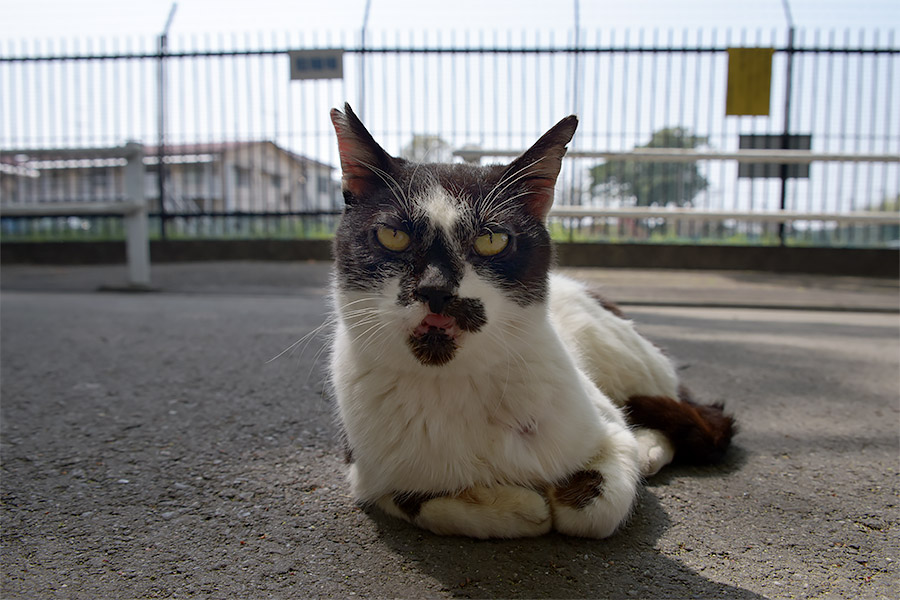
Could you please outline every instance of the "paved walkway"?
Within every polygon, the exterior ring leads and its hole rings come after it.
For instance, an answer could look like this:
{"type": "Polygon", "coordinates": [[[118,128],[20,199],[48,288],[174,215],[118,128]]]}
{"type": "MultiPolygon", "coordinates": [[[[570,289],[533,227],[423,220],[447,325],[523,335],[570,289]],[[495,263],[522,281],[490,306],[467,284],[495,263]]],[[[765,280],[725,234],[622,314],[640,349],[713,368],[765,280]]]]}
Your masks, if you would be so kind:
{"type": "Polygon", "coordinates": [[[96,293],[97,286],[121,284],[125,267],[1,267],[0,274],[0,442],[2,473],[0,597],[7,598],[77,598],[530,597],[896,598],[898,587],[898,453],[900,347],[897,281],[711,273],[586,270],[575,274],[602,283],[648,336],[677,359],[683,379],[701,400],[724,400],[742,427],[725,464],[712,468],[669,468],[649,481],[630,524],[612,538],[598,542],[551,535],[539,539],[483,542],[434,536],[356,507],[348,496],[321,366],[325,336],[314,336],[281,355],[326,320],[327,264],[214,263],[154,266],[155,294],[96,293]]]}

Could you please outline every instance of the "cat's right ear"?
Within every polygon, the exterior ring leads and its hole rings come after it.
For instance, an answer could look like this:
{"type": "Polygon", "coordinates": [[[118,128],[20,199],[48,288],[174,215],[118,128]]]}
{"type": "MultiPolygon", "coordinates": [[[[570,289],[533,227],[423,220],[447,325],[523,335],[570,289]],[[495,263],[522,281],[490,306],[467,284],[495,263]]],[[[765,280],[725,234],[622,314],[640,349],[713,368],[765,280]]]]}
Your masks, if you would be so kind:
{"type": "Polygon", "coordinates": [[[524,202],[530,212],[540,219],[545,220],[553,202],[555,184],[561,169],[563,157],[566,153],[566,146],[571,140],[579,122],[575,115],[570,115],[559,122],[549,130],[530,148],[511,163],[504,173],[504,178],[514,178],[527,192],[524,202]]]}
{"type": "Polygon", "coordinates": [[[331,110],[330,115],[336,132],[342,172],[342,188],[345,200],[349,204],[366,197],[376,188],[385,186],[392,170],[394,158],[381,148],[347,103],[343,112],[335,108],[331,110]]]}

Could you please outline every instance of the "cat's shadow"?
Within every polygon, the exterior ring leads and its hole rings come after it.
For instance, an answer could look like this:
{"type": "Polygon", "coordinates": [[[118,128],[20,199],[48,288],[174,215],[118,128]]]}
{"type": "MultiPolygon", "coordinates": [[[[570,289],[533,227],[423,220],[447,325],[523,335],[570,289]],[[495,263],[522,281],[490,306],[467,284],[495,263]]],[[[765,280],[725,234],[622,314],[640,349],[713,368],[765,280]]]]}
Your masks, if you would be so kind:
{"type": "MultiPolygon", "coordinates": [[[[486,598],[581,598],[722,597],[745,599],[764,598],[754,592],[709,580],[656,548],[656,543],[669,526],[670,520],[652,488],[665,483],[665,479],[654,478],[642,493],[631,521],[618,533],[605,540],[582,539],[555,534],[530,539],[482,541],[459,537],[442,537],[423,531],[375,510],[368,511],[382,541],[407,564],[440,582],[444,592],[457,597],[486,598]]],[[[745,459],[733,447],[725,463],[717,468],[717,473],[733,469],[745,459]]],[[[681,475],[705,476],[706,469],[681,467],[665,478],[681,475]]]]}
{"type": "Polygon", "coordinates": [[[675,479],[683,477],[698,478],[709,478],[722,477],[730,473],[740,470],[748,461],[750,454],[747,450],[737,443],[733,442],[719,463],[699,466],[680,464],[676,463],[668,465],[646,483],[651,488],[656,486],[667,485],[675,479]]]}

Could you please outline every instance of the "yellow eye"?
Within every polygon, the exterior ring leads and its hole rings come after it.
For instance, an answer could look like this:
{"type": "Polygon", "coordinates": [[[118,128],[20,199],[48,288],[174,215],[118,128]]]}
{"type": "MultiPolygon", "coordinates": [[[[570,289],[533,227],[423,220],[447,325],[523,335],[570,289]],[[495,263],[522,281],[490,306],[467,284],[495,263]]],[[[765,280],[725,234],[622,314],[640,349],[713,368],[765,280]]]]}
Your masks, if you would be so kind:
{"type": "Polygon", "coordinates": [[[377,238],[380,244],[389,250],[399,252],[407,249],[410,244],[410,239],[408,234],[400,230],[384,226],[377,228],[377,238]]]}
{"type": "Polygon", "coordinates": [[[505,233],[496,233],[490,232],[479,237],[475,240],[474,247],[476,251],[479,255],[487,257],[496,255],[503,251],[507,246],[509,241],[509,235],[505,233]]]}

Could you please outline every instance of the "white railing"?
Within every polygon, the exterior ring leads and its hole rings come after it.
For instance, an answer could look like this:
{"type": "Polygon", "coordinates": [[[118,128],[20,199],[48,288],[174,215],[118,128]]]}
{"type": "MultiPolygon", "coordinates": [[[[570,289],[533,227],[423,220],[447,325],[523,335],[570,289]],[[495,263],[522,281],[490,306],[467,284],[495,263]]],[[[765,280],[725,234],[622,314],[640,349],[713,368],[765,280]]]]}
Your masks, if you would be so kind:
{"type": "Polygon", "coordinates": [[[719,211],[688,208],[635,207],[621,208],[601,208],[562,205],[551,208],[550,217],[571,218],[591,217],[596,218],[661,218],[673,221],[686,220],[709,221],[719,221],[732,220],[777,223],[803,221],[830,222],[866,225],[879,225],[900,224],[900,213],[867,211],[859,211],[844,213],[823,213],[790,211],[719,211]]]}
{"type": "MultiPolygon", "coordinates": [[[[762,150],[750,149],[735,151],[711,151],[675,148],[642,148],[629,151],[568,151],[565,158],[591,158],[615,161],[658,162],[693,162],[707,160],[732,160],[749,163],[775,163],[808,164],[814,162],[900,162],[900,155],[886,154],[826,153],[803,150],[762,150]]],[[[454,156],[458,156],[467,162],[478,162],[485,157],[515,157],[521,154],[522,150],[488,150],[463,148],[453,152],[454,156]]]]}
{"type": "MultiPolygon", "coordinates": [[[[551,208],[550,216],[576,218],[586,217],[601,218],[661,218],[674,221],[682,220],[715,221],[729,220],[783,223],[797,221],[836,222],[840,223],[890,225],[900,223],[900,215],[896,212],[855,211],[842,213],[805,212],[781,210],[775,211],[718,211],[687,208],[645,207],[599,208],[565,205],[558,205],[551,208]]],[[[890,154],[859,154],[814,152],[806,150],[767,150],[748,149],[736,151],[716,151],[670,148],[642,148],[629,151],[568,151],[565,158],[583,158],[604,159],[609,161],[662,162],[693,162],[707,160],[733,160],[745,163],[807,164],[814,162],[900,163],[900,155],[890,154]]],[[[523,151],[511,150],[487,150],[462,148],[452,153],[467,162],[478,163],[484,157],[517,157],[523,151]]]]}
{"type": "MultiPolygon", "coordinates": [[[[126,200],[119,202],[90,202],[0,203],[0,217],[35,217],[119,215],[123,217],[126,239],[126,252],[128,268],[128,285],[133,288],[147,288],[150,284],[150,264],[148,214],[144,190],[143,145],[136,143],[129,143],[124,146],[111,148],[71,149],[54,150],[54,155],[63,160],[72,157],[98,159],[125,159],[124,179],[126,200]]],[[[3,154],[28,155],[29,150],[17,150],[3,154]]]]}

